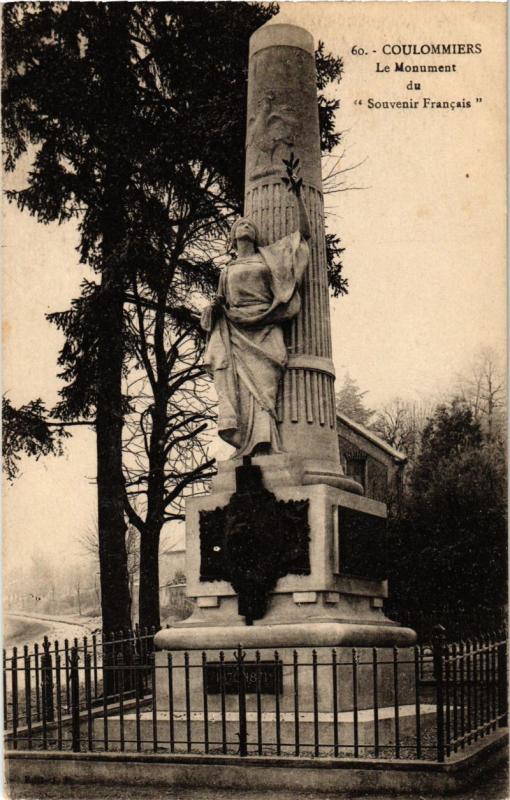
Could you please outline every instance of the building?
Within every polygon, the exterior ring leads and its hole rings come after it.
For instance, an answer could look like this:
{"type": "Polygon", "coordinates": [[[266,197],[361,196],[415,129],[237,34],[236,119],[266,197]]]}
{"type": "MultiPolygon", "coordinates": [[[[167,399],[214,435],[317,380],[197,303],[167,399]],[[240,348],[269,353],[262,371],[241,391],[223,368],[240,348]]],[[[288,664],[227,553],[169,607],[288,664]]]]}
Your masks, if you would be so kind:
{"type": "Polygon", "coordinates": [[[390,508],[399,505],[402,496],[403,484],[403,474],[407,459],[406,455],[392,447],[370,430],[341,413],[337,413],[337,429],[341,462],[346,475],[354,479],[364,487],[366,497],[387,503],[390,508]]]}
{"type": "Polygon", "coordinates": [[[169,585],[174,585],[185,572],[186,565],[185,562],[186,553],[185,546],[185,524],[171,523],[165,527],[161,542],[159,567],[160,585],[160,589],[169,585]]]}

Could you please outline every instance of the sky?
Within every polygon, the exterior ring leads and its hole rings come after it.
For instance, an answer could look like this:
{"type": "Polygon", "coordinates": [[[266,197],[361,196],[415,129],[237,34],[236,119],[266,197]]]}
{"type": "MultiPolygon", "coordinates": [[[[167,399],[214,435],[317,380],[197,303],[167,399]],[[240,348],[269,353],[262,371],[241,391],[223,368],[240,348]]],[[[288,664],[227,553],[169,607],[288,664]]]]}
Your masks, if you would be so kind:
{"type": "MultiPolygon", "coordinates": [[[[337,120],[343,135],[341,147],[343,169],[361,165],[344,174],[348,190],[326,198],[328,228],[342,237],[344,273],[349,281],[349,295],[331,302],[334,361],[338,377],[348,371],[366,393],[366,404],[377,409],[397,396],[417,400],[449,394],[457,373],[465,369],[481,346],[491,346],[505,356],[506,314],[505,14],[503,4],[421,3],[283,3],[278,20],[303,25],[344,61],[344,77],[335,91],[342,101],[337,120]],[[408,64],[456,64],[455,74],[401,75],[393,72],[398,57],[381,53],[384,44],[475,41],[483,46],[481,54],[405,57],[408,64]],[[415,110],[369,109],[369,100],[408,101],[411,96],[421,106],[415,110]],[[471,108],[421,109],[424,99],[472,102],[471,108]],[[405,88],[410,80],[423,82],[420,91],[405,88]],[[390,66],[390,73],[376,72],[377,63],[390,66]],[[352,53],[362,47],[367,55],[352,53]]],[[[85,274],[75,251],[79,236],[72,224],[43,226],[5,202],[3,208],[3,388],[15,405],[41,396],[50,407],[57,398],[56,360],[62,336],[44,320],[47,312],[67,308],[85,274]]],[[[21,478],[4,490],[4,549],[7,568],[43,544],[49,555],[70,567],[81,552],[76,537],[93,522],[95,511],[95,444],[93,434],[80,429],[67,444],[64,457],[23,461],[21,478]]]]}

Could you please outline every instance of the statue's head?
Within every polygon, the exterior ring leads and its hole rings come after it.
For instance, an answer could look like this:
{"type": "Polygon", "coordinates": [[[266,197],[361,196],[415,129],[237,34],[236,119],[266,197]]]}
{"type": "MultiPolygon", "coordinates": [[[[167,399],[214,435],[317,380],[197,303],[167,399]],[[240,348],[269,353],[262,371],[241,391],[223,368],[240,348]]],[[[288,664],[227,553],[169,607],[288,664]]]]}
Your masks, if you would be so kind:
{"type": "Polygon", "coordinates": [[[258,228],[249,218],[241,217],[234,222],[231,228],[230,237],[231,246],[237,250],[237,240],[240,238],[246,238],[252,240],[255,247],[257,247],[260,239],[258,228]]]}

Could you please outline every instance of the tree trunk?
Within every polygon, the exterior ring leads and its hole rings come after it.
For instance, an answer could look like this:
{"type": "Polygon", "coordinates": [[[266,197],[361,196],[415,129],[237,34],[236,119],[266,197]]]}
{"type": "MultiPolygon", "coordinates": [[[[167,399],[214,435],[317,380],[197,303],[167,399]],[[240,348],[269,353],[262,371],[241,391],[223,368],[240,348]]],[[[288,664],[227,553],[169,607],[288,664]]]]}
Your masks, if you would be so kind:
{"type": "Polygon", "coordinates": [[[139,606],[139,625],[150,629],[153,625],[157,631],[160,627],[159,579],[159,546],[161,526],[155,525],[151,527],[147,526],[141,537],[140,548],[139,606]]]}
{"type": "Polygon", "coordinates": [[[147,510],[146,523],[140,538],[139,616],[140,626],[160,628],[159,577],[159,543],[164,517],[165,479],[165,437],[167,390],[166,381],[155,391],[155,402],[151,413],[152,419],[149,453],[149,475],[147,485],[147,510]]]}
{"type": "Polygon", "coordinates": [[[141,534],[140,551],[139,606],[139,625],[160,628],[159,578],[159,546],[160,536],[164,521],[165,484],[167,408],[168,398],[169,364],[164,344],[165,318],[165,302],[167,298],[169,275],[162,276],[159,288],[154,330],[154,349],[156,365],[156,384],[154,388],[154,404],[151,410],[152,425],[149,448],[149,471],[147,485],[147,511],[145,529],[141,534]]]}
{"type": "MultiPolygon", "coordinates": [[[[122,373],[124,354],[124,327],[123,314],[127,243],[127,201],[126,194],[133,168],[129,158],[128,148],[118,134],[118,123],[125,99],[123,89],[127,68],[130,62],[130,42],[128,20],[131,12],[129,4],[119,3],[107,7],[104,16],[104,35],[109,37],[109,47],[97,54],[104,74],[108,74],[110,79],[105,90],[106,105],[104,120],[107,137],[104,146],[106,168],[103,178],[103,204],[101,217],[102,237],[102,275],[98,330],[96,427],[97,451],[98,528],[103,632],[112,633],[131,628],[131,604],[126,544],[126,524],[124,514],[124,481],[122,465],[122,436],[123,424],[122,373]]],[[[100,140],[104,132],[98,131],[100,140]]]]}
{"type": "Polygon", "coordinates": [[[123,417],[121,384],[123,357],[123,294],[120,282],[120,269],[113,265],[104,269],[101,287],[101,302],[98,338],[98,389],[96,417],[98,516],[98,526],[102,619],[102,626],[105,633],[114,633],[131,628],[129,582],[126,546],[126,525],[124,517],[124,485],[122,467],[122,435],[123,417]]]}

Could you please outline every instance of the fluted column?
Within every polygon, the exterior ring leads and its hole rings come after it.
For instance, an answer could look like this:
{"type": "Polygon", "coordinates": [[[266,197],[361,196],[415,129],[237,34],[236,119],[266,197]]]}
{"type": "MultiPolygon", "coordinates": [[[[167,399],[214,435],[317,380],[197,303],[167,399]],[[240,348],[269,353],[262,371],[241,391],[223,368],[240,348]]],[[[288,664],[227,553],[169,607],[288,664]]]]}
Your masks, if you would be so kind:
{"type": "Polygon", "coordinates": [[[278,406],[280,429],[285,450],[305,458],[305,483],[325,482],[356,490],[357,485],[342,477],[335,423],[334,367],[331,358],[331,335],[321,172],[320,138],[313,38],[309,32],[297,26],[282,24],[268,24],[255,32],[250,41],[246,151],[245,212],[258,226],[264,245],[296,230],[298,224],[295,200],[281,181],[285,168],[281,161],[292,153],[300,159],[304,203],[307,207],[311,224],[310,261],[301,289],[302,306],[299,315],[287,326],[286,339],[290,361],[282,381],[278,406]]]}

